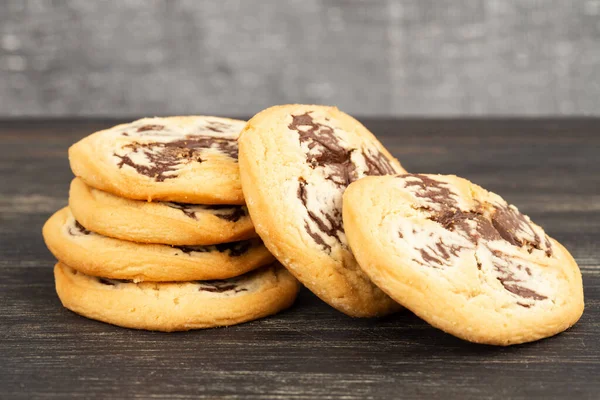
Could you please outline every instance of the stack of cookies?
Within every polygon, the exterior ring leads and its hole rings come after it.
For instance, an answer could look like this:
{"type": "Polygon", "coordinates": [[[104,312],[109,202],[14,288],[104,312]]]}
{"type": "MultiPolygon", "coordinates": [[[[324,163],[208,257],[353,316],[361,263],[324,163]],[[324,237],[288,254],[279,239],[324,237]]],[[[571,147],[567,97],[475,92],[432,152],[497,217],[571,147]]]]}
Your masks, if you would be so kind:
{"type": "Polygon", "coordinates": [[[237,159],[237,138],[245,122],[226,118],[191,116],[187,117],[147,118],[92,134],[71,147],[69,153],[71,168],[77,177],[72,181],[69,196],[69,206],[55,213],[44,226],[43,233],[47,246],[59,261],[55,267],[56,290],[64,306],[84,316],[126,327],[167,331],[184,330],[237,324],[275,313],[290,306],[297,295],[299,284],[275,259],[258,238],[244,202],[237,159]]]}
{"type": "Polygon", "coordinates": [[[368,129],[352,117],[331,106],[289,105],[268,108],[246,122],[212,117],[184,117],[145,119],[93,134],[70,148],[71,167],[77,177],[71,185],[69,207],[54,214],[43,229],[47,245],[60,261],[55,270],[57,291],[65,307],[84,315],[123,326],[159,330],[177,330],[234,324],[277,312],[293,303],[298,289],[297,279],[329,305],[354,318],[388,315],[405,307],[432,325],[468,341],[500,345],[521,343],[555,335],[576,323],[584,308],[581,274],[571,254],[540,227],[499,196],[457,176],[409,174],[368,129]]]}

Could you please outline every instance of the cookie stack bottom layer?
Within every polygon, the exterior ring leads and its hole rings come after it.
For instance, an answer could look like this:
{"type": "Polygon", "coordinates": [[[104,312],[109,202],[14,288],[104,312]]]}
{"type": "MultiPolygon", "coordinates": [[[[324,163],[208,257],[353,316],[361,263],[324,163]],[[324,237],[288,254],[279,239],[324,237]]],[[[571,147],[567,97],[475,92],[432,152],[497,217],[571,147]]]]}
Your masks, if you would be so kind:
{"type": "Polygon", "coordinates": [[[299,283],[282,267],[276,263],[241,276],[227,280],[169,283],[159,283],[153,282],[137,283],[121,280],[113,280],[86,275],[59,262],[55,267],[54,272],[57,292],[62,303],[67,308],[86,317],[128,328],[164,331],[176,331],[232,325],[257,319],[276,313],[292,305],[299,289],[299,283]]]}
{"type": "Polygon", "coordinates": [[[43,233],[47,246],[59,261],[55,268],[56,291],[65,307],[83,316],[124,327],[165,331],[186,330],[231,325],[252,320],[272,314],[291,306],[297,294],[300,285],[284,268],[274,263],[274,259],[258,238],[242,241],[203,246],[180,246],[140,243],[117,239],[96,233],[79,223],[67,207],[56,212],[44,225],[43,233]]]}

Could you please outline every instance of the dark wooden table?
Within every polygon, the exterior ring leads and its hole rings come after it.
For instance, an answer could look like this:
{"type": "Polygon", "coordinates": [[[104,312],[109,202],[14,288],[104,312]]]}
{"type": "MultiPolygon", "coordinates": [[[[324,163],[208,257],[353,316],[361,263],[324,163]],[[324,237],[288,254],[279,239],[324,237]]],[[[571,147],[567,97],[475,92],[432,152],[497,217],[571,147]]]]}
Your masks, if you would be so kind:
{"type": "Polygon", "coordinates": [[[493,190],[517,205],[571,251],[583,271],[587,309],[579,323],[570,330],[555,337],[530,344],[501,348],[469,344],[432,328],[407,311],[381,319],[352,319],[330,308],[304,290],[293,308],[279,315],[234,327],[170,334],[123,329],[83,318],[62,308],[54,290],[52,271],[54,260],[45,247],[40,233],[43,222],[52,212],[66,204],[71,173],[67,161],[67,146],[93,131],[114,124],[115,120],[0,121],[0,398],[217,398],[292,398],[296,399],[429,398],[600,398],[600,184],[600,120],[576,119],[568,120],[368,120],[364,121],[411,172],[455,173],[493,190]]]}

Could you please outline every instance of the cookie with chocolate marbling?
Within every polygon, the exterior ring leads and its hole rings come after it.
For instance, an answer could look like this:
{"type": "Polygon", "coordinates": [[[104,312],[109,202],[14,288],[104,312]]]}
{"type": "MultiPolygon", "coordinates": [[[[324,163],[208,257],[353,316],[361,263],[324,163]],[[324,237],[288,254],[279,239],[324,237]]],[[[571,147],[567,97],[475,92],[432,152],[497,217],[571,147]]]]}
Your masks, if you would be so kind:
{"type": "Polygon", "coordinates": [[[376,284],[397,301],[434,326],[465,340],[496,345],[506,345],[527,342],[554,335],[572,326],[581,316],[584,306],[581,274],[575,261],[566,249],[515,207],[500,197],[464,179],[453,176],[404,174],[397,176],[366,178],[349,186],[344,195],[343,214],[348,241],[361,267],[376,284]]]}
{"type": "Polygon", "coordinates": [[[151,202],[123,198],[88,186],[79,177],[72,180],[69,196],[69,206],[76,219],[89,230],[111,237],[143,243],[158,243],[176,245],[206,245],[250,239],[257,236],[246,207],[239,205],[202,205],[166,202],[151,202]]]}
{"type": "Polygon", "coordinates": [[[306,105],[275,106],[259,113],[250,120],[240,135],[239,143],[240,149],[239,159],[243,190],[249,211],[257,232],[271,253],[306,286],[327,303],[350,316],[364,317],[384,315],[399,309],[399,305],[373,284],[359,267],[348,246],[342,219],[342,195],[348,184],[365,176],[404,173],[399,163],[366,128],[353,118],[333,107],[306,105]]]}
{"type": "Polygon", "coordinates": [[[127,279],[135,281],[175,281],[221,279],[237,276],[273,262],[274,258],[258,238],[242,241],[204,246],[174,246],[158,244],[143,244],[108,237],[90,231],[76,220],[67,207],[55,213],[46,223],[43,228],[43,236],[50,251],[62,262],[86,274],[117,279],[127,279]]]}
{"type": "Polygon", "coordinates": [[[233,325],[253,320],[274,314],[292,305],[299,289],[299,283],[291,274],[278,264],[273,264],[241,276],[225,280],[166,283],[147,282],[141,283],[90,276],[82,273],[59,262],[55,267],[54,271],[57,293],[63,305],[70,310],[89,318],[128,328],[164,331],[177,331],[233,325]]]}
{"type": "Polygon", "coordinates": [[[79,141],[68,150],[72,172],[91,186],[127,198],[141,200],[160,200],[198,204],[230,204],[243,205],[244,201],[239,178],[237,137],[245,121],[206,116],[183,116],[185,117],[146,118],[97,132],[79,141]]]}

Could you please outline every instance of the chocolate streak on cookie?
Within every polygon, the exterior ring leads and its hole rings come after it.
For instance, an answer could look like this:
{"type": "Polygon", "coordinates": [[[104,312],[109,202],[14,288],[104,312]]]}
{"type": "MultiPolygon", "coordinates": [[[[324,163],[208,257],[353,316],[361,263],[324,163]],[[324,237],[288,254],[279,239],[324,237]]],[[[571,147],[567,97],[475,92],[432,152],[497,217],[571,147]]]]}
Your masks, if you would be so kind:
{"type": "Polygon", "coordinates": [[[132,280],[118,279],[112,279],[97,277],[98,282],[104,285],[111,286],[115,286],[119,284],[126,283],[133,283],[133,281],[132,280]]]}
{"type": "MultiPolygon", "coordinates": [[[[530,254],[534,249],[541,250],[542,248],[541,237],[536,233],[530,221],[514,207],[501,205],[496,207],[495,212],[492,217],[492,223],[502,238],[515,246],[521,247],[526,245],[530,254]],[[519,236],[519,232],[530,232],[533,237],[533,241],[526,240],[525,238],[519,236]]],[[[546,235],[544,238],[546,248],[545,252],[548,257],[552,257],[552,247],[546,235]]]]}
{"type": "Polygon", "coordinates": [[[183,212],[185,216],[197,220],[196,212],[191,209],[195,205],[183,203],[169,202],[165,202],[163,203],[169,207],[177,209],[183,212]]]}
{"type": "Polygon", "coordinates": [[[164,129],[165,128],[164,125],[154,124],[150,124],[139,127],[137,130],[138,134],[139,132],[152,131],[160,131],[164,129]]]}
{"type": "Polygon", "coordinates": [[[218,205],[211,205],[202,207],[215,212],[212,213],[219,218],[226,220],[230,222],[237,222],[241,218],[247,216],[247,208],[244,206],[218,205]]]}
{"type": "Polygon", "coordinates": [[[418,262],[423,265],[429,265],[437,269],[437,265],[442,265],[449,266],[450,264],[449,262],[452,256],[457,257],[460,251],[464,249],[464,247],[455,245],[447,245],[440,241],[435,243],[435,247],[429,246],[425,248],[419,249],[422,258],[425,263],[422,263],[416,260],[414,260],[418,262]]]}
{"type": "Polygon", "coordinates": [[[233,290],[237,293],[249,290],[246,288],[240,287],[234,282],[226,280],[209,280],[207,281],[196,281],[200,285],[199,290],[208,292],[217,293],[222,293],[227,292],[233,290]]]}
{"type": "MultiPolygon", "coordinates": [[[[331,195],[341,195],[347,186],[359,178],[356,165],[352,160],[352,156],[356,151],[361,153],[367,166],[366,175],[381,175],[395,172],[389,161],[381,152],[366,152],[362,150],[344,148],[332,127],[315,121],[308,111],[301,115],[292,115],[292,122],[288,125],[288,129],[295,131],[299,134],[300,146],[304,145],[309,149],[306,153],[306,161],[312,169],[318,169],[322,172],[326,180],[331,182],[338,188],[339,192],[331,195]]],[[[308,198],[310,197],[311,187],[301,176],[298,182],[297,196],[307,211],[309,220],[305,220],[305,230],[317,244],[323,246],[325,250],[331,251],[331,246],[326,242],[326,237],[334,238],[344,247],[340,235],[344,233],[341,208],[337,207],[331,210],[321,209],[317,211],[308,209],[308,198]],[[309,221],[313,222],[318,230],[311,229],[309,221]]]]}
{"type": "Polygon", "coordinates": [[[124,148],[132,151],[124,155],[113,154],[121,160],[117,164],[120,169],[125,165],[132,167],[140,174],[153,178],[158,182],[162,182],[168,179],[172,179],[177,177],[175,171],[179,169],[182,164],[186,164],[192,162],[202,162],[201,154],[208,149],[213,149],[234,159],[237,160],[238,152],[237,140],[232,138],[224,138],[202,135],[187,135],[185,139],[176,140],[168,142],[156,142],[140,143],[136,142],[125,145],[124,148]],[[129,156],[135,152],[141,152],[148,161],[148,165],[138,164],[129,156]]]}
{"type": "Polygon", "coordinates": [[[92,232],[84,227],[76,220],[74,222],[74,226],[69,227],[68,229],[68,233],[73,236],[89,235],[92,232]]]}
{"type": "MultiPolygon", "coordinates": [[[[243,287],[239,287],[235,281],[221,280],[208,280],[206,281],[196,281],[200,285],[199,290],[204,291],[215,293],[222,293],[234,290],[236,294],[237,293],[249,290],[243,287]]],[[[101,284],[108,286],[116,286],[120,284],[135,283],[131,280],[119,279],[112,279],[97,277],[97,281],[101,284]]]]}
{"type": "Polygon", "coordinates": [[[178,249],[187,254],[191,254],[193,252],[203,253],[212,252],[226,253],[227,252],[230,257],[237,257],[242,255],[248,251],[252,246],[253,242],[249,240],[244,241],[234,242],[213,245],[203,246],[171,246],[174,248],[178,249]]]}
{"type": "Polygon", "coordinates": [[[221,133],[225,132],[229,127],[230,129],[230,125],[217,121],[210,121],[204,128],[214,132],[221,133]]]}
{"type": "Polygon", "coordinates": [[[201,209],[212,211],[212,214],[217,217],[231,222],[236,222],[243,217],[247,216],[247,209],[245,206],[225,205],[202,205],[171,202],[164,202],[165,205],[180,210],[188,217],[197,220],[196,210],[201,209]]]}
{"type": "Polygon", "coordinates": [[[382,153],[378,151],[374,153],[370,151],[363,151],[362,154],[365,159],[367,167],[366,175],[371,176],[387,175],[397,173],[387,157],[382,153]]]}
{"type": "MultiPolygon", "coordinates": [[[[530,221],[514,207],[497,204],[491,217],[486,217],[482,209],[463,211],[458,208],[458,202],[454,199],[457,195],[444,183],[423,175],[404,174],[398,176],[405,179],[405,188],[415,188],[413,194],[418,197],[426,199],[437,208],[433,211],[429,206],[421,208],[432,213],[429,219],[438,223],[446,230],[458,233],[476,246],[481,242],[486,246],[489,241],[504,240],[514,246],[520,247],[527,245],[537,249],[541,249],[541,242],[530,221]],[[519,232],[531,234],[535,240],[528,241],[519,236],[519,232]]],[[[536,300],[543,300],[548,298],[524,286],[515,273],[515,270],[524,271],[528,276],[532,275],[529,267],[523,266],[514,259],[499,251],[490,249],[494,257],[493,268],[498,274],[497,278],[506,290],[520,297],[536,300]]],[[[414,259],[418,264],[427,265],[437,268],[436,264],[449,266],[451,256],[457,257],[459,252],[468,247],[452,245],[446,245],[440,240],[433,245],[419,250],[424,263],[414,259]]],[[[549,239],[545,235],[546,256],[552,256],[549,239]]],[[[531,306],[516,303],[525,307],[531,306]]],[[[478,269],[482,264],[478,262],[478,269]]]]}
{"type": "Polygon", "coordinates": [[[347,186],[358,178],[356,174],[356,167],[351,160],[351,155],[354,150],[344,148],[340,143],[334,132],[333,128],[329,126],[315,122],[308,112],[302,115],[292,116],[292,123],[287,127],[291,130],[297,131],[299,135],[300,144],[306,144],[309,150],[306,155],[306,160],[312,168],[327,168],[326,179],[331,181],[338,185],[343,187],[347,186]],[[309,126],[308,130],[300,128],[309,126]]]}
{"type": "Polygon", "coordinates": [[[457,231],[468,234],[465,237],[470,240],[473,244],[477,244],[480,239],[488,241],[493,240],[500,240],[501,236],[489,220],[485,218],[481,212],[475,211],[464,212],[460,210],[448,211],[432,215],[429,219],[437,222],[449,231],[457,231]],[[474,227],[470,225],[475,225],[474,227]]]}
{"type": "Polygon", "coordinates": [[[405,185],[407,188],[414,187],[413,192],[415,196],[427,199],[434,203],[439,204],[443,207],[456,209],[459,205],[454,198],[456,195],[445,183],[432,179],[425,175],[419,174],[403,174],[397,176],[401,178],[411,178],[411,180],[405,179],[405,185]]]}
{"type": "Polygon", "coordinates": [[[330,228],[326,222],[321,219],[317,214],[308,209],[307,198],[306,181],[300,177],[297,193],[297,196],[300,200],[305,208],[310,219],[317,225],[319,232],[313,231],[308,221],[305,221],[304,228],[317,244],[322,245],[326,250],[331,250],[331,246],[326,243],[321,234],[322,233],[335,238],[339,241],[338,233],[343,231],[342,221],[338,215],[325,214],[324,216],[331,226],[330,228]]]}
{"type": "MultiPolygon", "coordinates": [[[[449,231],[455,231],[465,237],[475,245],[481,240],[497,240],[501,238],[492,225],[481,213],[475,212],[464,212],[460,210],[452,210],[432,215],[429,219],[437,222],[449,231]]],[[[428,246],[420,250],[422,258],[427,264],[420,264],[436,267],[436,265],[451,266],[451,257],[457,257],[461,251],[470,247],[453,244],[449,245],[444,243],[440,240],[432,246],[428,246]]]]}
{"type": "Polygon", "coordinates": [[[505,253],[496,250],[492,251],[493,257],[498,260],[493,265],[494,269],[500,274],[497,278],[506,290],[518,296],[535,300],[545,300],[547,297],[521,285],[522,280],[517,278],[513,270],[525,271],[531,277],[531,272],[529,268],[518,263],[513,259],[507,258],[505,253]],[[508,263],[507,268],[500,265],[503,262],[508,263]]]}

